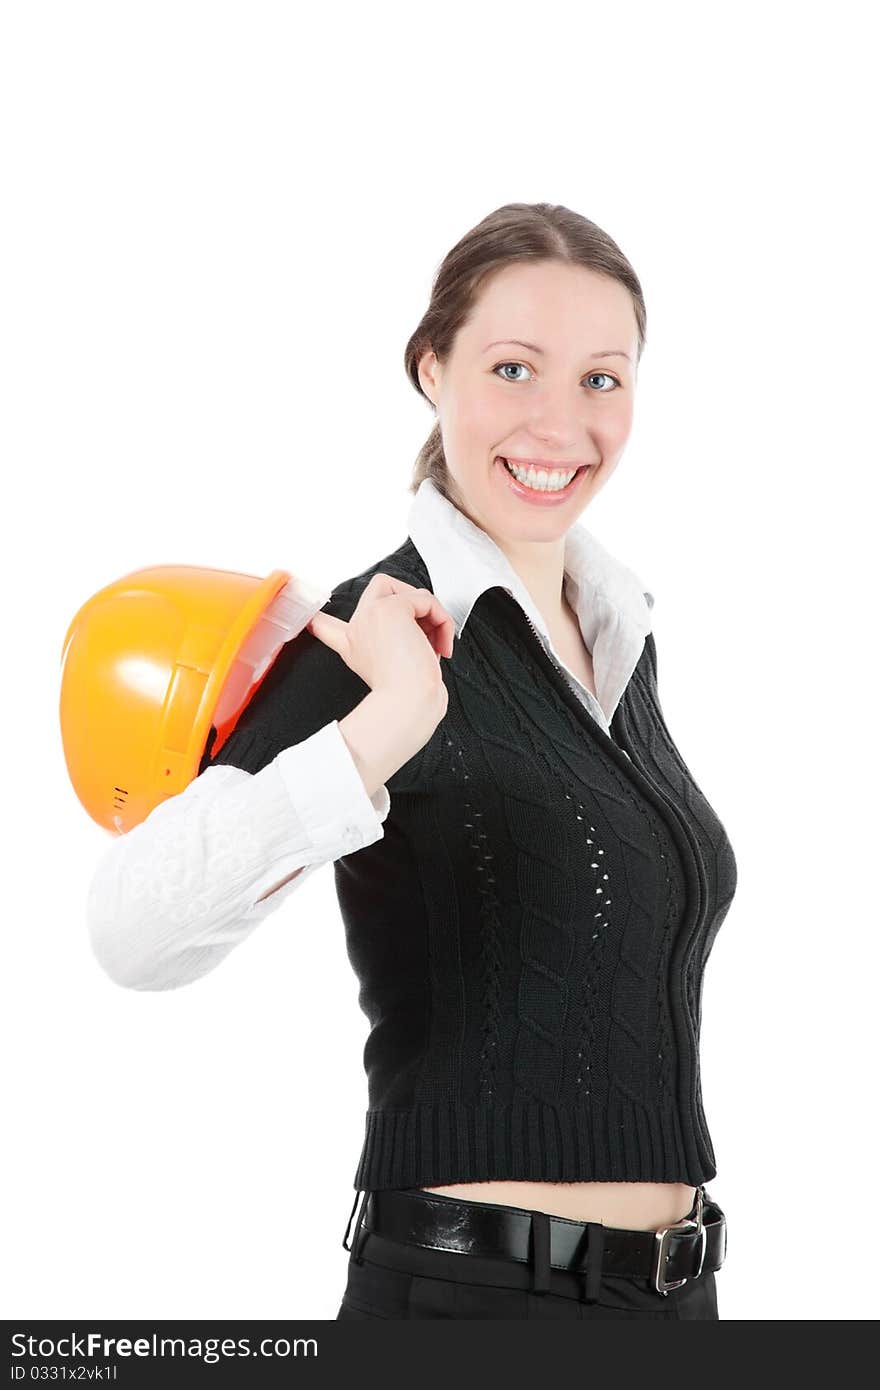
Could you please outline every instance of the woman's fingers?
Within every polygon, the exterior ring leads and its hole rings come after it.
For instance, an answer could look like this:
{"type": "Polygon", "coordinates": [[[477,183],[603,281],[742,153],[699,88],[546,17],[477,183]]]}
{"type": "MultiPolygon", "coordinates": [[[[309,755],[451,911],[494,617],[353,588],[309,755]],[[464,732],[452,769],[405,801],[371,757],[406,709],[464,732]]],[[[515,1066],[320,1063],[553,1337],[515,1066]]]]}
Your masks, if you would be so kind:
{"type": "Polygon", "coordinates": [[[455,633],[454,620],[432,592],[428,588],[415,586],[391,576],[382,576],[390,585],[389,591],[406,595],[412,602],[416,619],[437,654],[448,658],[452,656],[455,633]]]}
{"type": "Polygon", "coordinates": [[[433,593],[425,588],[414,590],[417,615],[423,630],[431,642],[437,654],[448,657],[452,655],[455,632],[454,621],[433,593]]]}

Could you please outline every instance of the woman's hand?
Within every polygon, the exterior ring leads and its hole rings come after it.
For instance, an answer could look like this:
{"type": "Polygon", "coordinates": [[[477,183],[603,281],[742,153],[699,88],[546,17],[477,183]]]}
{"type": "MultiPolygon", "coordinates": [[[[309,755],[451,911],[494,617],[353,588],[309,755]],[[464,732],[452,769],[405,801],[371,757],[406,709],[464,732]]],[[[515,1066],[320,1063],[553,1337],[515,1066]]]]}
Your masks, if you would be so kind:
{"type": "Polygon", "coordinates": [[[369,581],[350,620],[345,621],[323,612],[317,613],[307,626],[313,635],[336,652],[373,692],[384,692],[403,700],[436,697],[438,714],[433,727],[446,712],[446,691],[440,670],[440,658],[452,656],[455,622],[429,589],[416,587],[384,573],[377,573],[369,581]]]}

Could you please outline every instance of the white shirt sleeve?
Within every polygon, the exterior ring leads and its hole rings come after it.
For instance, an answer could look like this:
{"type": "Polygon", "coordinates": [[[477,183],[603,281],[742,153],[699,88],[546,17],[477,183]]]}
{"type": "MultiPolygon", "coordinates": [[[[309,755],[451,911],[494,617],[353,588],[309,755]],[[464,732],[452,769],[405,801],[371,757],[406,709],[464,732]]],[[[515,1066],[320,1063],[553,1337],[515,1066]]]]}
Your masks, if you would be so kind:
{"type": "Polygon", "coordinates": [[[165,990],[187,984],[212,970],[318,867],[380,840],[391,801],[384,785],[370,798],[336,720],[299,743],[285,749],[255,775],[229,764],[210,765],[180,793],[162,802],[139,824],[114,841],[99,862],[89,889],[87,907],[89,940],[96,959],[115,984],[139,990],[165,990]],[[300,867],[304,871],[259,903],[262,894],[300,867]]]}

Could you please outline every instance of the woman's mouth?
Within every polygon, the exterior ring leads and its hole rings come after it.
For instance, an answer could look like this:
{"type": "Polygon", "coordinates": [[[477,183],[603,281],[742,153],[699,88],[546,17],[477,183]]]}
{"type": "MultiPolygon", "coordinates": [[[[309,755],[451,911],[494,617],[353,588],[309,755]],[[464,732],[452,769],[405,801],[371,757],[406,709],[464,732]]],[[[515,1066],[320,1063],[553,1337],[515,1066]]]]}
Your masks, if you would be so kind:
{"type": "Polygon", "coordinates": [[[571,497],[584,477],[592,471],[592,465],[586,465],[574,471],[557,469],[551,470],[535,468],[518,469],[518,477],[513,471],[514,466],[501,456],[496,456],[493,465],[493,472],[505,486],[519,498],[534,505],[545,506],[563,503],[571,497]]]}

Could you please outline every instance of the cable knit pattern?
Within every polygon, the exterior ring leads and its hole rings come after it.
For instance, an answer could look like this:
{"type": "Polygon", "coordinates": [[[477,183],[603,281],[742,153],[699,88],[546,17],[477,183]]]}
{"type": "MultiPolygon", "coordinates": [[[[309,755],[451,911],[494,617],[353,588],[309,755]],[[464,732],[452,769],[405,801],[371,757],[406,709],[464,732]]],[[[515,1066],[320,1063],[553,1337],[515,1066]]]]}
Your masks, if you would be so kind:
{"type": "MultiPolygon", "coordinates": [[[[578,1056],[583,1055],[585,1068],[590,1069],[593,1053],[593,1011],[602,967],[603,949],[608,937],[609,920],[606,915],[617,911],[613,904],[607,866],[611,861],[578,795],[578,784],[567,775],[568,768],[583,762],[583,724],[575,718],[571,710],[554,692],[550,697],[570,736],[557,738],[551,747],[537,725],[526,717],[530,687],[526,682],[529,656],[520,643],[513,643],[517,654],[526,661],[521,675],[508,673],[503,688],[498,682],[488,661],[483,664],[484,677],[495,684],[500,697],[503,691],[518,693],[523,699],[524,708],[513,706],[521,736],[545,763],[551,777],[562,778],[573,813],[585,829],[586,859],[594,873],[592,891],[595,903],[590,941],[599,943],[589,951],[585,977],[584,1012],[589,1048],[578,1048],[578,1056]],[[560,755],[570,760],[560,765],[560,755]],[[601,881],[595,882],[595,875],[601,872],[601,881]]],[[[613,782],[613,794],[609,797],[593,782],[588,791],[606,796],[606,811],[613,816],[617,800],[627,800],[643,819],[645,829],[655,842],[652,848],[665,865],[666,853],[658,841],[655,821],[610,763],[607,769],[613,782]]],[[[622,966],[633,974],[640,986],[647,982],[644,964],[638,953],[625,943],[621,952],[622,966]]],[[[608,1003],[609,1016],[629,1037],[632,1031],[631,1024],[617,1012],[616,1000],[612,997],[608,1003]]],[[[634,855],[646,854],[639,839],[631,836],[627,842],[634,855]]],[[[617,826],[618,837],[627,838],[627,828],[622,823],[617,826]]],[[[626,1082],[618,1076],[615,1084],[626,1090],[626,1082]]],[[[675,890],[667,875],[667,886],[674,897],[675,890]]],[[[643,1035],[638,1041],[648,1047],[649,1039],[643,1035]]],[[[658,1074],[658,1085],[664,1087],[664,1077],[658,1074]]]]}
{"type": "MultiPolygon", "coordinates": [[[[648,645],[649,665],[634,675],[631,699],[628,703],[629,718],[638,724],[652,763],[660,775],[664,790],[687,810],[688,823],[698,844],[698,857],[706,866],[704,886],[706,896],[705,915],[707,925],[701,936],[695,938],[685,969],[688,1011],[693,1022],[695,1036],[699,1038],[702,1009],[702,986],[706,964],[717,933],[729,910],[736,888],[736,864],[731,845],[724,829],[684,761],[669,732],[656,699],[656,647],[652,638],[648,645]]],[[[695,1102],[706,1144],[712,1149],[703,1107],[699,1075],[699,1051],[694,1056],[694,1086],[695,1102]]]]}
{"type": "MultiPolygon", "coordinates": [[[[387,782],[392,803],[382,839],[334,863],[337,896],[369,1032],[364,1049],[368,1096],[363,1145],[353,1182],[356,1188],[428,1186],[490,1180],[708,1182],[717,1172],[698,1083],[701,973],[735,887],[735,861],[724,830],[668,736],[657,696],[655,643],[651,633],[606,734],[550,659],[513,596],[498,585],[481,593],[443,671],[449,697],[446,715],[420,755],[387,782]]],[[[350,602],[378,569],[430,589],[430,576],[411,539],[354,580],[350,602]]]]}
{"type": "MultiPolygon", "coordinates": [[[[483,1038],[479,1059],[479,1094],[484,1097],[491,1097],[495,1091],[494,1065],[499,1032],[500,1008],[500,972],[502,956],[499,940],[499,906],[494,889],[493,855],[487,844],[487,836],[482,823],[482,812],[465,797],[464,805],[467,818],[464,824],[473,851],[478,890],[481,896],[480,907],[482,922],[481,947],[481,975],[483,983],[481,1002],[484,1017],[483,1038]]],[[[442,740],[450,755],[453,768],[465,785],[470,779],[462,748],[454,744],[445,732],[442,740]]]]}
{"type": "MultiPolygon", "coordinates": [[[[677,878],[670,871],[666,839],[650,803],[640,800],[626,778],[619,776],[612,761],[608,769],[621,795],[629,800],[644,819],[645,843],[663,866],[667,911],[662,927],[663,934],[655,977],[655,999],[657,1023],[656,1040],[658,1063],[658,1086],[665,1100],[669,1099],[671,1053],[669,1007],[665,984],[668,966],[668,954],[672,939],[670,929],[681,909],[677,878]]],[[[546,693],[567,728],[571,740],[554,746],[554,761],[566,746],[575,763],[582,757],[583,719],[576,715],[570,703],[561,698],[557,687],[549,684],[546,693]]],[[[536,737],[534,724],[521,717],[519,723],[521,732],[552,769],[553,763],[548,752],[546,738],[536,737]]],[[[519,637],[510,636],[508,640],[522,663],[524,672],[528,672],[531,661],[528,649],[519,637]]],[[[593,953],[588,973],[593,993],[601,957],[601,948],[593,953]]],[[[566,795],[575,801],[580,815],[584,814],[584,807],[577,799],[570,780],[565,780],[566,795]]],[[[641,974],[639,964],[630,957],[627,964],[637,975],[641,974]]],[[[636,842],[629,845],[634,854],[642,853],[641,843],[636,842]]],[[[587,1060],[592,1054],[592,1028],[588,1048],[584,1053],[587,1060]]],[[[528,694],[530,686],[519,680],[518,689],[528,694]]],[[[596,856],[605,856],[605,848],[597,848],[596,856]]],[[[508,681],[508,688],[517,686],[516,679],[508,681]]],[[[592,854],[594,840],[587,838],[592,854]]],[[[647,650],[641,662],[649,660],[647,650]]],[[[591,825],[590,830],[595,836],[596,828],[591,825]]],[[[607,929],[607,920],[601,924],[607,929]]]]}

